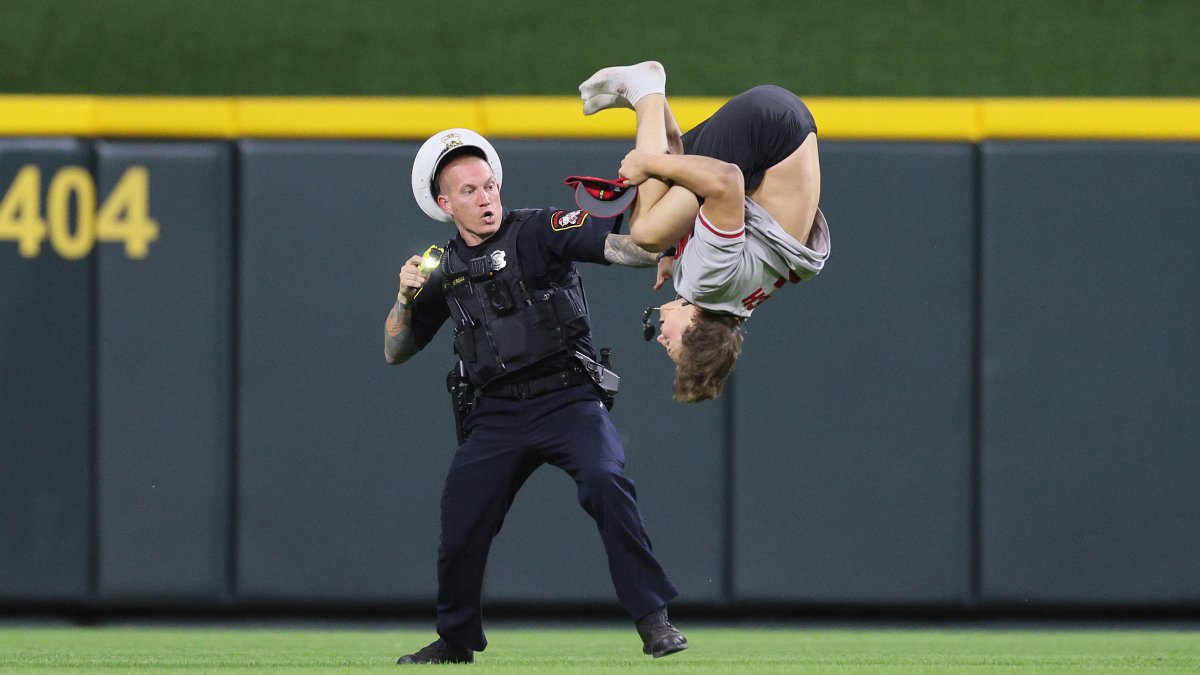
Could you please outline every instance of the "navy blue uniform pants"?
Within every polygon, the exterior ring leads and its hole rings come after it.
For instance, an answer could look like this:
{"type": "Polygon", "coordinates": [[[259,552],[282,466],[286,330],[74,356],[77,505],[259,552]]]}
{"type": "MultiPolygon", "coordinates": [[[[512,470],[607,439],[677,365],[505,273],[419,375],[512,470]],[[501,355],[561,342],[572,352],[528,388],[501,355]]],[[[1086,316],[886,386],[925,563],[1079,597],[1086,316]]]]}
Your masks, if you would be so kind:
{"type": "Polygon", "coordinates": [[[445,483],[441,504],[441,541],[438,560],[437,632],[453,645],[478,651],[486,648],[481,606],[485,566],[490,547],[518,490],[537,467],[547,462],[565,471],[576,482],[578,502],[595,521],[607,554],[610,573],[621,607],[635,620],[665,605],[678,593],[651,552],[651,543],[638,510],[633,482],[624,475],[624,451],[614,426],[591,386],[587,384],[528,399],[516,401],[483,396],[466,422],[469,438],[455,453],[445,483]]]}

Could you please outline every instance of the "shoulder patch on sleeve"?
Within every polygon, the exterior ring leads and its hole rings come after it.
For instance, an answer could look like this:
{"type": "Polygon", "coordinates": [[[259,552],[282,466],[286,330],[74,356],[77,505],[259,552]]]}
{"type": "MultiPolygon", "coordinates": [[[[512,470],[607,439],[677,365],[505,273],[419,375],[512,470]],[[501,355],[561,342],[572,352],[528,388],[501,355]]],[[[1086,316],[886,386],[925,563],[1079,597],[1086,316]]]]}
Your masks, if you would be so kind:
{"type": "Polygon", "coordinates": [[[550,221],[551,229],[556,232],[581,227],[588,217],[587,213],[581,210],[569,211],[555,211],[551,216],[550,221]]]}

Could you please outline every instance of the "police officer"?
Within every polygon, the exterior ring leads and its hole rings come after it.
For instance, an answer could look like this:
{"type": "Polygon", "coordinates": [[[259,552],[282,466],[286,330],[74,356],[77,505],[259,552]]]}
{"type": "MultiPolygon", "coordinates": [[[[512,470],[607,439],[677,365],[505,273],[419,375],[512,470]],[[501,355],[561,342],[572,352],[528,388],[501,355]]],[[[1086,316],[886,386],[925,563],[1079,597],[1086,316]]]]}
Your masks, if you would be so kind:
{"type": "Polygon", "coordinates": [[[518,490],[535,469],[548,462],[568,473],[577,485],[579,503],[597,523],[620,604],[635,622],[646,653],[658,658],[687,648],[686,638],[667,621],[666,604],[678,593],[653,554],[636,502],[633,482],[623,474],[624,449],[601,397],[585,299],[575,261],[653,267],[657,257],[640,249],[625,235],[612,234],[620,220],[597,218],[582,210],[504,210],[501,200],[502,167],[493,147],[481,136],[464,128],[435,133],[418,151],[413,170],[414,193],[423,210],[435,219],[456,224],[457,235],[439,256],[412,256],[401,269],[398,296],[385,324],[385,357],[390,364],[402,364],[426,345],[443,324],[450,321],[456,355],[474,393],[473,406],[461,422],[464,439],[453,456],[441,499],[441,544],[438,557],[437,641],[398,660],[400,664],[470,662],[487,644],[482,626],[481,601],[485,562],[492,542],[518,490]]]}

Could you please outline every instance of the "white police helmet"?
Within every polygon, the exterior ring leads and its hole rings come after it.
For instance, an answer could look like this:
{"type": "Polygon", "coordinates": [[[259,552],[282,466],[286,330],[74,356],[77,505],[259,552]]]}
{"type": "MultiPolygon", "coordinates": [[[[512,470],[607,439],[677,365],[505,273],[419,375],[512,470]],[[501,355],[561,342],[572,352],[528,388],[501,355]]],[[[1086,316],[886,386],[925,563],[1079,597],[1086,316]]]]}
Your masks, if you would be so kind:
{"type": "Polygon", "coordinates": [[[484,155],[493,172],[496,182],[502,185],[503,179],[503,171],[499,157],[492,145],[480,134],[465,128],[455,128],[442,131],[428,138],[418,151],[414,160],[412,175],[412,184],[414,196],[419,206],[429,217],[442,222],[453,222],[452,216],[443,212],[437,202],[437,196],[433,192],[433,184],[436,172],[447,155],[460,148],[471,147],[479,149],[484,155]]]}

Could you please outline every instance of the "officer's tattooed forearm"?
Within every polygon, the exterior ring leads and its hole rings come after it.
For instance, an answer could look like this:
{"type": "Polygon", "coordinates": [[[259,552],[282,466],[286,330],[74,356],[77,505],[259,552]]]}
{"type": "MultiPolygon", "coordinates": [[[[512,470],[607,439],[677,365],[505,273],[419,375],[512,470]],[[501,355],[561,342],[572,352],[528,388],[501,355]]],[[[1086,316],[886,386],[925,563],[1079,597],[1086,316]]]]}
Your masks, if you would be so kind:
{"type": "Polygon", "coordinates": [[[657,255],[646,251],[635,244],[629,235],[608,234],[605,243],[604,256],[607,261],[613,264],[632,267],[654,267],[657,263],[657,255]]]}
{"type": "Polygon", "coordinates": [[[405,362],[418,351],[409,326],[409,314],[405,305],[398,300],[387,317],[385,328],[385,357],[389,364],[400,364],[405,362]]]}

